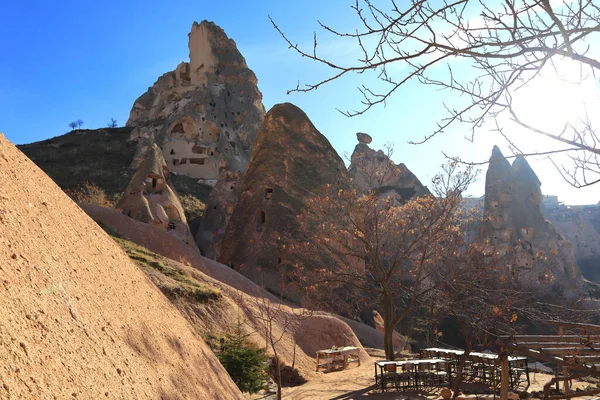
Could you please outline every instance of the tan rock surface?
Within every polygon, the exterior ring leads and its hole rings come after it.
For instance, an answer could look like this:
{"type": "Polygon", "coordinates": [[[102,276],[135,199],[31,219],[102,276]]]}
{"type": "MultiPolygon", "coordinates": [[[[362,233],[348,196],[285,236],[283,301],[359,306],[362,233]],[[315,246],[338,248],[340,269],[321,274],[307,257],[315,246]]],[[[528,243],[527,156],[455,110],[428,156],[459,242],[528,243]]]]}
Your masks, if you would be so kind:
{"type": "Polygon", "coordinates": [[[0,264],[2,279],[0,302],[0,375],[2,379],[0,398],[80,398],[87,399],[110,398],[145,398],[234,399],[243,397],[212,353],[194,333],[189,325],[156,288],[101,229],[60,190],[52,181],[0,134],[0,175],[4,179],[0,188],[0,264]]]}
{"type": "MultiPolygon", "coordinates": [[[[330,143],[314,126],[303,111],[289,103],[277,104],[268,112],[258,133],[249,166],[243,179],[241,197],[234,210],[223,240],[219,261],[234,268],[254,281],[277,293],[281,290],[281,272],[285,263],[284,246],[298,230],[297,217],[303,208],[308,197],[318,194],[324,185],[349,185],[345,165],[330,143]]],[[[303,264],[311,265],[308,255],[303,264]]]]}
{"type": "Polygon", "coordinates": [[[117,206],[125,215],[136,220],[149,224],[158,229],[164,230],[183,241],[187,245],[194,247],[196,246],[190,231],[179,196],[173,188],[169,178],[169,170],[159,147],[154,143],[130,181],[117,206]]]}
{"type": "Polygon", "coordinates": [[[190,61],[181,63],[176,69],[161,76],[153,86],[134,103],[126,126],[135,127],[129,139],[138,143],[134,164],[135,168],[153,143],[162,147],[164,157],[172,173],[194,178],[201,184],[220,188],[211,193],[203,219],[195,235],[198,244],[206,256],[213,259],[217,257],[221,240],[229,219],[228,210],[234,206],[239,196],[239,182],[247,166],[253,143],[265,112],[255,76],[238,50],[234,41],[228,38],[224,31],[212,22],[204,21],[199,24],[194,21],[189,36],[190,61]]]}

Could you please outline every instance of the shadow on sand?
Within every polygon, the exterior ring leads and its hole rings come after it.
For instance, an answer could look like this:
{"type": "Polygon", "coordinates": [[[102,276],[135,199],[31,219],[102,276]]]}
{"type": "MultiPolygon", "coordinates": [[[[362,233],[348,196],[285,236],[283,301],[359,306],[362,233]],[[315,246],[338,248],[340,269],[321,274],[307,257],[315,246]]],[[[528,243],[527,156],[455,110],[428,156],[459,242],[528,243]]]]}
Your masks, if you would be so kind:
{"type": "Polygon", "coordinates": [[[369,399],[386,400],[420,400],[418,399],[427,400],[431,400],[431,397],[427,397],[427,394],[423,392],[408,391],[404,392],[388,392],[382,393],[378,391],[375,393],[375,385],[362,389],[350,392],[331,398],[331,400],[369,399]]]}

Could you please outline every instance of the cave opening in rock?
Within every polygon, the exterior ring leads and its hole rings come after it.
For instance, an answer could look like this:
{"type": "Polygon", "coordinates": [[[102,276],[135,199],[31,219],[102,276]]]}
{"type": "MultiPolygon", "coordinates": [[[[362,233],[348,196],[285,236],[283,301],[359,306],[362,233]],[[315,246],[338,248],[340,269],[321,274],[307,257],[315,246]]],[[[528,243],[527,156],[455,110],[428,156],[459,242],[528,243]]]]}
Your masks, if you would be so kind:
{"type": "Polygon", "coordinates": [[[172,132],[173,133],[185,133],[184,128],[182,123],[178,123],[173,127],[172,132]]]}
{"type": "Polygon", "coordinates": [[[207,148],[202,146],[200,146],[196,145],[192,147],[192,153],[197,154],[206,154],[207,152],[207,148]]]}

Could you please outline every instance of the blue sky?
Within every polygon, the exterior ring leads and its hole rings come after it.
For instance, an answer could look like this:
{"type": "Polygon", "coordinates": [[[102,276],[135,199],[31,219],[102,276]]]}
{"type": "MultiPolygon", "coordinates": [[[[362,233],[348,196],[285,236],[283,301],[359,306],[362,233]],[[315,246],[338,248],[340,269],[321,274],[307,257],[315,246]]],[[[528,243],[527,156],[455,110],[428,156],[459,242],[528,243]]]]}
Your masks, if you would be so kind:
{"type": "MultiPolygon", "coordinates": [[[[298,56],[288,49],[268,20],[269,14],[295,43],[310,45],[318,19],[342,30],[356,28],[356,19],[350,7],[354,0],[304,1],[263,0],[259,1],[124,1],[8,1],[0,3],[0,98],[0,130],[14,143],[27,143],[67,133],[69,121],[83,119],[85,128],[102,128],[114,117],[121,126],[125,123],[133,102],[162,74],[175,68],[178,63],[188,59],[187,37],[193,21],[213,20],[236,42],[251,69],[256,73],[266,109],[280,102],[292,102],[304,110],[316,126],[331,142],[341,156],[352,151],[356,143],[355,132],[367,132],[375,139],[371,147],[380,148],[387,142],[395,142],[394,161],[405,163],[424,183],[430,180],[444,161],[442,151],[476,161],[487,159],[495,142],[508,154],[500,138],[484,132],[473,143],[463,140],[469,128],[459,126],[426,144],[417,146],[408,144],[408,140],[417,140],[428,134],[443,115],[442,101],[453,102],[454,98],[414,82],[405,86],[383,107],[377,107],[362,117],[346,118],[335,110],[357,108],[360,98],[355,86],[374,80],[371,75],[351,76],[306,94],[285,94],[299,82],[314,82],[326,76],[329,71],[298,56]]],[[[560,199],[570,204],[596,203],[600,198],[600,187],[576,190],[564,183],[548,161],[530,160],[541,181],[544,194],[558,194],[560,199]]],[[[356,49],[339,40],[319,33],[319,50],[341,61],[351,61],[359,56],[356,49]]],[[[480,180],[469,192],[477,196],[483,193],[484,169],[480,180]]]]}

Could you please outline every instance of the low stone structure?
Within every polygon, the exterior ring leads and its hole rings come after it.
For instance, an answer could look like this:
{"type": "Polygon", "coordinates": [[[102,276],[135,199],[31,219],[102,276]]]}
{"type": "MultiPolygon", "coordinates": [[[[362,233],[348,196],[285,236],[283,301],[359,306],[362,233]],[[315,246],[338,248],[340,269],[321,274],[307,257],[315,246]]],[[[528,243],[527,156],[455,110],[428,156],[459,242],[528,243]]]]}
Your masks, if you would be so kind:
{"type": "Polygon", "coordinates": [[[169,170],[163,157],[161,149],[154,143],[133,176],[117,206],[124,214],[136,220],[168,230],[187,244],[195,246],[193,238],[189,229],[179,197],[169,183],[169,170]]]}

